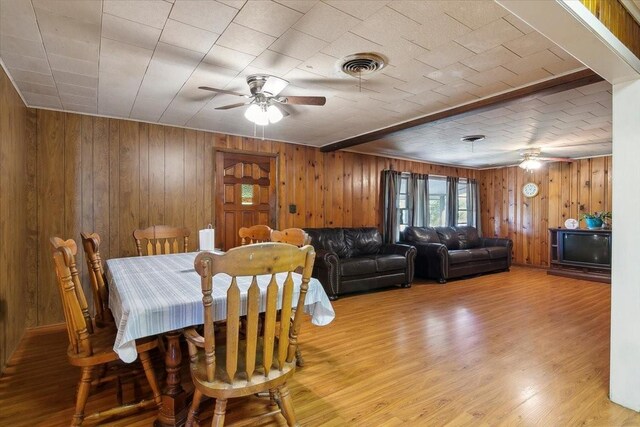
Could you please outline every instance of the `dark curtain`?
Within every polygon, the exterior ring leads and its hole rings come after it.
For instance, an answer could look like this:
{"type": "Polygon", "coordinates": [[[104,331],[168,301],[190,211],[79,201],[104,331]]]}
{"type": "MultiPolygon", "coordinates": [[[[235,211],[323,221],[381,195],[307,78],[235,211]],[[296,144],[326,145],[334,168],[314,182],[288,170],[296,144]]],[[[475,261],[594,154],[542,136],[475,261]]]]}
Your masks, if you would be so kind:
{"type": "Polygon", "coordinates": [[[455,226],[457,222],[458,204],[458,199],[457,195],[458,183],[459,179],[456,177],[447,177],[447,198],[446,219],[447,217],[446,226],[455,226]]]}
{"type": "Polygon", "coordinates": [[[383,205],[383,241],[386,243],[394,243],[399,239],[398,224],[398,207],[397,196],[399,191],[401,172],[389,170],[384,170],[382,173],[383,205]]]}
{"type": "Polygon", "coordinates": [[[480,213],[481,211],[480,206],[480,202],[479,187],[478,182],[474,179],[468,180],[468,193],[467,198],[469,205],[468,204],[467,221],[467,225],[475,227],[477,230],[479,235],[482,236],[480,213]]]}
{"type": "Polygon", "coordinates": [[[409,210],[410,214],[409,222],[410,226],[425,227],[429,225],[429,210],[428,175],[426,174],[410,174],[409,198],[410,202],[409,210]]]}

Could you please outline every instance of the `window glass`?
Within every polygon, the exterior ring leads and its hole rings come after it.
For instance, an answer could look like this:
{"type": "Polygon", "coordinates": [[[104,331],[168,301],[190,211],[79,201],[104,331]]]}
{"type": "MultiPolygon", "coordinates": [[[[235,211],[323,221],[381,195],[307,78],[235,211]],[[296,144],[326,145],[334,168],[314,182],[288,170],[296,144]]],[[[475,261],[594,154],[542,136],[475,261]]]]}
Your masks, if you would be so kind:
{"type": "Polygon", "coordinates": [[[457,195],[458,201],[458,208],[456,225],[460,226],[464,226],[468,225],[467,218],[468,220],[468,183],[466,179],[462,178],[458,181],[457,195]]]}
{"type": "Polygon", "coordinates": [[[446,178],[442,177],[429,177],[428,183],[429,187],[429,226],[446,226],[446,205],[447,207],[446,198],[446,178]]]}
{"type": "Polygon", "coordinates": [[[253,203],[253,197],[254,189],[253,185],[249,184],[242,184],[241,187],[241,195],[242,205],[252,205],[253,203]]]}
{"type": "Polygon", "coordinates": [[[400,188],[398,196],[398,227],[401,232],[409,225],[408,196],[408,187],[409,175],[402,175],[400,179],[400,188]]]}

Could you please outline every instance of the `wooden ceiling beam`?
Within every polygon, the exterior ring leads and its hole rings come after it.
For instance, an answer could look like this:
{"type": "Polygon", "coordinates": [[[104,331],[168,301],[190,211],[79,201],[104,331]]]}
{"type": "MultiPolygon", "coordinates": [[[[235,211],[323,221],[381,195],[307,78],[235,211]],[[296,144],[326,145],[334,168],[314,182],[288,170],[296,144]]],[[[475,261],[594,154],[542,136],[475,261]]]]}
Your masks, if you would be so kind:
{"type": "Polygon", "coordinates": [[[391,126],[371,132],[328,144],[319,149],[323,152],[330,152],[355,146],[377,140],[389,134],[429,123],[437,123],[460,118],[470,115],[506,106],[517,101],[521,102],[603,81],[604,79],[590,69],[586,69],[569,74],[527,86],[505,93],[446,110],[424,116],[391,126]]]}

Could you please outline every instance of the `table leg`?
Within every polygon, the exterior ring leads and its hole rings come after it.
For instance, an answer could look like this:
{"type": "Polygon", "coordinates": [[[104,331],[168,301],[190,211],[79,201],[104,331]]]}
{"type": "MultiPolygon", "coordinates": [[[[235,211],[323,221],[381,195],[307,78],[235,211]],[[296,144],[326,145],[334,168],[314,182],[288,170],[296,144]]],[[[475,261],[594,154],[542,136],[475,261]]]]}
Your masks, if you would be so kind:
{"type": "Polygon", "coordinates": [[[166,384],[162,396],[162,406],[159,412],[158,417],[153,426],[159,427],[178,426],[183,425],[186,419],[187,407],[186,403],[187,399],[187,394],[181,385],[181,378],[180,371],[182,359],[182,355],[179,340],[181,335],[181,331],[173,331],[165,333],[167,344],[165,357],[166,379],[166,384]]]}

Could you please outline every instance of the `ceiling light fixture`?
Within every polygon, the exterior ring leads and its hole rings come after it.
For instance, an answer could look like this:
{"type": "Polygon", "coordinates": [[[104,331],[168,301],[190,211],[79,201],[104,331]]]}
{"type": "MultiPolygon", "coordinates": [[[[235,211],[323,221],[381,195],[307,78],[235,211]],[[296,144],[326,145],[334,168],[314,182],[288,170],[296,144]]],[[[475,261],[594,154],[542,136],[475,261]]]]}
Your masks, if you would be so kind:
{"type": "Polygon", "coordinates": [[[527,171],[533,171],[538,169],[542,166],[542,162],[536,159],[530,158],[526,158],[526,159],[522,161],[519,165],[519,167],[527,171]]]}
{"type": "Polygon", "coordinates": [[[461,139],[462,142],[470,142],[472,143],[484,140],[485,139],[485,135],[466,135],[468,136],[463,136],[461,139]]]}
{"type": "Polygon", "coordinates": [[[282,111],[274,105],[270,105],[266,103],[252,103],[247,109],[244,114],[246,119],[260,126],[265,126],[279,122],[283,117],[282,111]]]}

